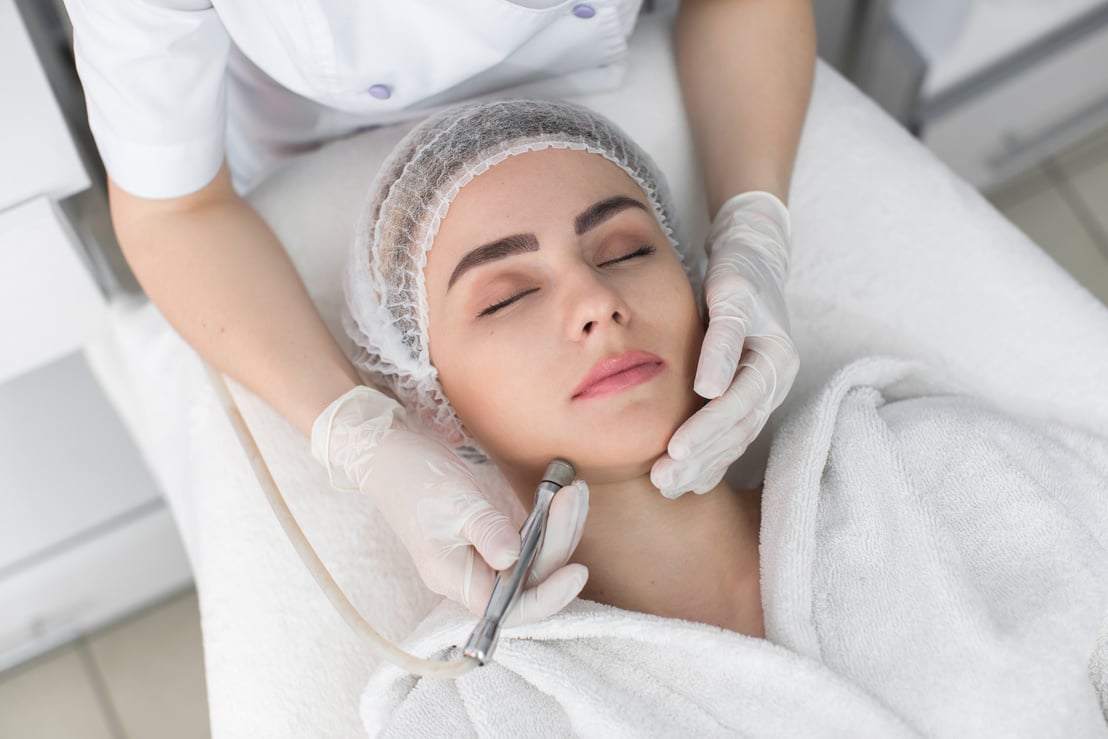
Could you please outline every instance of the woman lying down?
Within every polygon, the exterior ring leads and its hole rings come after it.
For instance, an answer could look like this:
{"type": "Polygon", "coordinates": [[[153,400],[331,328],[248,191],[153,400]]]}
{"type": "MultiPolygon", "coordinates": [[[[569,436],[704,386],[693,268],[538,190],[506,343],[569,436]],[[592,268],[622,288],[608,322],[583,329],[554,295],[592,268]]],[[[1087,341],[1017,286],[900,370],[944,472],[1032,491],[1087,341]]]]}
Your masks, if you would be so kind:
{"type": "MultiPolygon", "coordinates": [[[[703,330],[695,277],[686,270],[666,186],[645,153],[606,120],[574,105],[512,100],[465,106],[431,118],[410,133],[381,172],[363,217],[347,280],[348,323],[363,371],[387,383],[406,407],[446,444],[502,475],[527,510],[545,464],[557,456],[572,461],[581,480],[556,497],[557,517],[583,523],[572,562],[540,562],[537,575],[581,590],[579,599],[549,619],[504,630],[493,662],[454,681],[415,678],[389,666],[377,670],[364,693],[361,713],[370,734],[405,736],[1108,736],[1090,665],[1108,599],[1108,441],[1076,430],[1023,421],[959,394],[953,385],[918,363],[876,356],[843,367],[809,404],[784,422],[774,441],[763,490],[736,490],[723,483],[709,493],[666,500],[650,485],[649,472],[677,427],[703,403],[691,389],[703,330]]],[[[474,614],[446,600],[418,628],[405,647],[426,658],[453,659],[476,622],[474,614]]]]}

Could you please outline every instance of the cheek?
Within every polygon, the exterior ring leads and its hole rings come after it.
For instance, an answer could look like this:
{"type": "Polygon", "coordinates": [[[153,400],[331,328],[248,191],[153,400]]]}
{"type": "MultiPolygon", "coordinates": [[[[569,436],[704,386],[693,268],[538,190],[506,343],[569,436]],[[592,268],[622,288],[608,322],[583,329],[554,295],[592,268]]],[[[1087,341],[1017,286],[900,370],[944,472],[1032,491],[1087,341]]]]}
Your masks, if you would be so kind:
{"type": "Polygon", "coordinates": [[[635,286],[637,313],[649,326],[649,330],[660,337],[664,337],[670,342],[686,346],[695,344],[698,350],[703,338],[704,326],[697,308],[696,298],[688,279],[679,263],[666,266],[635,286]]]}
{"type": "Polygon", "coordinates": [[[692,366],[694,372],[699,359],[699,355],[702,347],[706,326],[698,308],[696,296],[690,285],[684,299],[680,302],[684,309],[675,313],[675,323],[680,334],[685,340],[687,345],[686,350],[691,358],[692,366]]]}
{"type": "Polygon", "coordinates": [[[467,326],[444,330],[438,340],[432,332],[432,360],[438,370],[440,383],[467,431],[492,455],[511,458],[526,453],[534,444],[534,431],[549,412],[550,398],[536,390],[536,385],[544,385],[544,369],[551,358],[533,344],[540,333],[535,326],[530,326],[526,337],[520,337],[512,327],[500,326],[476,331],[467,326]]]}
{"type": "Polygon", "coordinates": [[[680,408],[681,421],[703,405],[703,401],[692,389],[703,343],[705,328],[697,307],[696,297],[682,268],[678,264],[676,271],[653,284],[649,296],[652,301],[648,310],[643,312],[649,322],[646,330],[660,341],[659,347],[667,352],[677,374],[677,385],[672,399],[674,408],[680,408]]]}

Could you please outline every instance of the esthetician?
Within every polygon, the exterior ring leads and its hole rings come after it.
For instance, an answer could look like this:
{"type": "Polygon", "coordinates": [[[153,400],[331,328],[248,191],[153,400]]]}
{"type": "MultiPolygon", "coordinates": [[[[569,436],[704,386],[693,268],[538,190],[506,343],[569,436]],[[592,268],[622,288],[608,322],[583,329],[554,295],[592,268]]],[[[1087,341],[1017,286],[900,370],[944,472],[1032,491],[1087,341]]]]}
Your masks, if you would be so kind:
{"type": "MultiPolygon", "coordinates": [[[[429,588],[478,610],[485,604],[496,570],[509,566],[518,555],[519,537],[510,520],[490,503],[455,454],[420,432],[391,397],[366,387],[326,328],[280,242],[242,195],[279,160],[364,128],[415,118],[462,99],[523,95],[550,97],[599,91],[618,86],[642,0],[469,0],[247,2],[243,0],[66,0],[93,134],[108,173],[112,220],[123,252],[149,298],[200,355],[258,395],[307,435],[337,487],[356,487],[373,499],[405,545],[429,588]],[[394,459],[424,459],[419,469],[389,465],[394,459]],[[337,470],[361,469],[356,482],[337,470]]],[[[698,153],[711,220],[705,290],[708,324],[694,389],[710,401],[677,431],[650,476],[662,496],[710,491],[760,431],[793,383],[798,367],[784,299],[789,249],[788,188],[814,71],[815,35],[810,0],[684,0],[675,14],[673,33],[683,99],[698,153]]],[[[576,596],[583,583],[554,576],[525,592],[521,606],[534,620],[556,612],[576,596]]],[[[572,542],[581,518],[550,520],[550,540],[572,542]]]]}

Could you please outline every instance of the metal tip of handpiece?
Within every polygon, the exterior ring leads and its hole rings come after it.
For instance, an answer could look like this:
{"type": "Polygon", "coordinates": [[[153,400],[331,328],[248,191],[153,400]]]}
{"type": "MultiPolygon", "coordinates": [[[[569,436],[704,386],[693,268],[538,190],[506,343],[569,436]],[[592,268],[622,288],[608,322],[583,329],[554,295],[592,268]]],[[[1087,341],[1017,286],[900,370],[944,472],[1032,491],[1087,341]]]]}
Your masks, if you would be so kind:
{"type": "Polygon", "coordinates": [[[561,487],[564,487],[572,483],[575,476],[575,469],[572,464],[565,460],[561,459],[554,459],[548,465],[543,476],[543,481],[554,483],[561,487]]]}
{"type": "Polygon", "coordinates": [[[486,617],[480,621],[471,634],[463,650],[464,656],[476,660],[482,666],[491,660],[494,651],[496,647],[499,633],[499,622],[486,617]]]}

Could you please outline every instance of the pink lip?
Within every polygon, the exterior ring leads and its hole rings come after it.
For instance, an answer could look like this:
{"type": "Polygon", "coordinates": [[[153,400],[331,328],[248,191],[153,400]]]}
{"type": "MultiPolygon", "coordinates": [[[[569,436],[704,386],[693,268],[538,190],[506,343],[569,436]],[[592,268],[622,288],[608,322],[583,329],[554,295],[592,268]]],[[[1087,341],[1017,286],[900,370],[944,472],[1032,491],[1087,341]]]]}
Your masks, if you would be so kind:
{"type": "Polygon", "coordinates": [[[605,358],[596,363],[574,392],[572,398],[576,400],[621,392],[647,381],[661,372],[665,365],[664,360],[652,353],[636,350],[632,350],[615,357],[605,358]]]}

